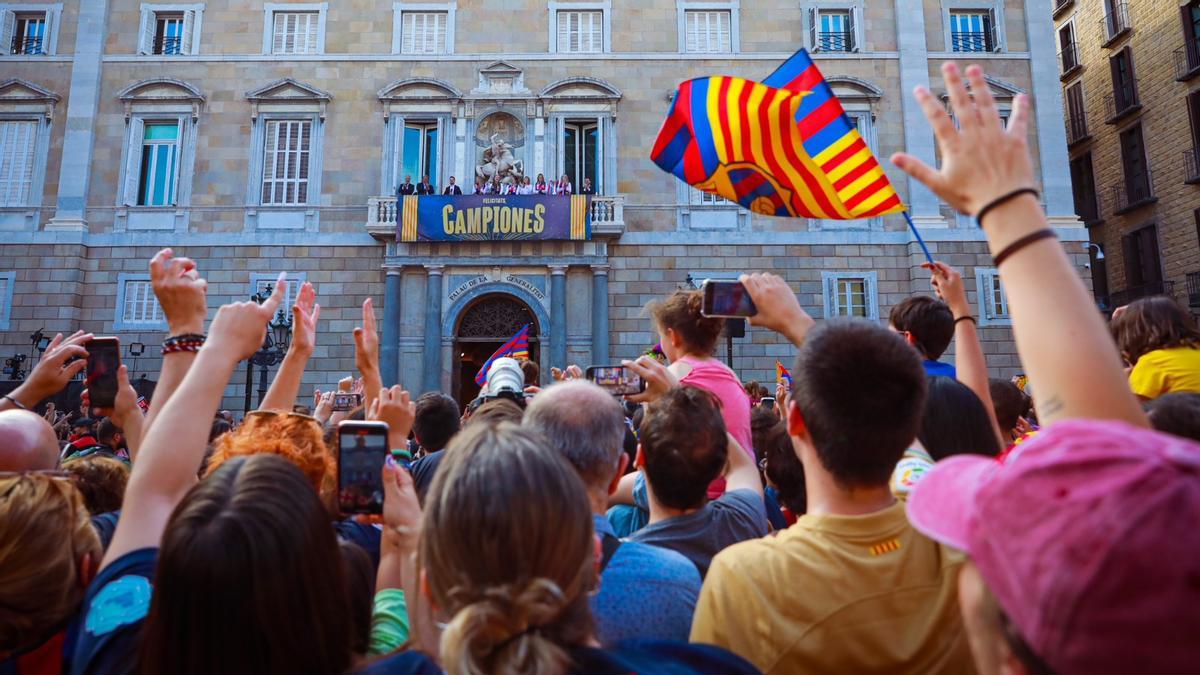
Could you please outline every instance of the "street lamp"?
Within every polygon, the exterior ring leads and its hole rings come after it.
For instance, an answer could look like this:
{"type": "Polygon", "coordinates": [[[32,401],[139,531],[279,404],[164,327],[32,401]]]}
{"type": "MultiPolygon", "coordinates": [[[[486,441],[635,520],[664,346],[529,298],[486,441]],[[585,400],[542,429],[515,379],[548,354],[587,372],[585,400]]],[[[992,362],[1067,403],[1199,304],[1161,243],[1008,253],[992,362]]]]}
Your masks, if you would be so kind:
{"type": "Polygon", "coordinates": [[[131,358],[131,365],[135,366],[130,371],[136,371],[136,367],[137,357],[141,357],[144,353],[145,349],[145,344],[138,341],[128,344],[128,353],[131,358]]]}
{"type": "MultiPolygon", "coordinates": [[[[253,369],[256,364],[259,368],[258,399],[261,406],[267,390],[268,368],[281,363],[290,343],[292,327],[289,313],[281,307],[273,321],[269,324],[262,347],[247,360],[247,369],[244,405],[244,412],[248,413],[251,408],[251,394],[254,376],[253,369]]],[[[263,290],[251,296],[252,301],[261,304],[272,295],[273,289],[272,284],[266,284],[263,290]]]]}

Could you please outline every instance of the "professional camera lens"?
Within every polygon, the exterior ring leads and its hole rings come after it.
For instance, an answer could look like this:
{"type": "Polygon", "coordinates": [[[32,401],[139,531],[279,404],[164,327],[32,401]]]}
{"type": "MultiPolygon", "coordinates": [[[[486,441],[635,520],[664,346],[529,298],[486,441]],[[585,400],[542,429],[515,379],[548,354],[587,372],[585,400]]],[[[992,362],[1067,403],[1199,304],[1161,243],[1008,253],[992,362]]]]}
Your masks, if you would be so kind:
{"type": "Polygon", "coordinates": [[[487,378],[487,392],[489,396],[494,397],[501,394],[521,394],[524,389],[524,374],[517,360],[505,357],[494,360],[488,371],[487,378]]]}

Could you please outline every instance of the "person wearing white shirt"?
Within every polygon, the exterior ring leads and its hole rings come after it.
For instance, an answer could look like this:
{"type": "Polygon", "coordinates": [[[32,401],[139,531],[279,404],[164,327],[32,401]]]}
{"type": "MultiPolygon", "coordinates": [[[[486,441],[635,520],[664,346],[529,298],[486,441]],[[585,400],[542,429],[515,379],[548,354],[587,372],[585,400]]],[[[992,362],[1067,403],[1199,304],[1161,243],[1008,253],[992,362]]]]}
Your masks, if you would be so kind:
{"type": "Polygon", "coordinates": [[[531,195],[536,194],[530,178],[526,176],[517,191],[517,195],[531,195]]]}

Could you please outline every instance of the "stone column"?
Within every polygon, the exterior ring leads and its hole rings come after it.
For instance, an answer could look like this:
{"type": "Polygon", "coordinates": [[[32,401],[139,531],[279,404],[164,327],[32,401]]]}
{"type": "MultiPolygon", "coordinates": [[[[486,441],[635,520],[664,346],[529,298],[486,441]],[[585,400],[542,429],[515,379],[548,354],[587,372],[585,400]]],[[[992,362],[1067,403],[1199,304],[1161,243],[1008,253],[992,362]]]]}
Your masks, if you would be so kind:
{"type": "Polygon", "coordinates": [[[78,4],[79,12],[64,140],[61,155],[62,161],[59,179],[55,217],[46,226],[47,230],[87,232],[86,202],[90,181],[101,80],[101,56],[107,34],[108,0],[90,0],[78,4]]]}
{"type": "Polygon", "coordinates": [[[386,277],[382,342],[380,351],[381,373],[384,386],[391,386],[399,383],[399,346],[401,321],[402,275],[403,268],[399,266],[389,266],[385,268],[386,277]]]}
{"type": "Polygon", "coordinates": [[[549,269],[551,274],[551,290],[550,294],[551,310],[550,343],[551,365],[555,367],[565,368],[567,357],[566,341],[567,335],[566,304],[566,277],[567,265],[551,265],[549,269]]]}
{"type": "Polygon", "coordinates": [[[609,266],[605,264],[591,265],[593,276],[592,283],[592,364],[597,365],[605,365],[609,359],[609,312],[608,279],[609,266]]]}
{"type": "Polygon", "coordinates": [[[1044,203],[1052,224],[1056,226],[1080,226],[1075,213],[1063,114],[1063,98],[1056,49],[1058,43],[1054,23],[1045,19],[1052,14],[1051,0],[1027,0],[1024,8],[1030,57],[1033,106],[1033,123],[1036,129],[1044,203]]]}
{"type": "MultiPolygon", "coordinates": [[[[904,144],[905,151],[932,166],[936,163],[934,136],[921,108],[912,96],[913,89],[918,86],[929,87],[929,61],[925,27],[923,0],[895,0],[900,73],[900,94],[903,114],[904,144]]],[[[908,201],[915,224],[919,227],[948,227],[945,219],[941,216],[938,198],[918,181],[908,176],[907,181],[909,196],[908,201]]]]}
{"type": "Polygon", "coordinates": [[[444,265],[426,265],[427,279],[425,316],[423,377],[424,381],[423,391],[441,391],[441,318],[442,284],[444,265]]]}

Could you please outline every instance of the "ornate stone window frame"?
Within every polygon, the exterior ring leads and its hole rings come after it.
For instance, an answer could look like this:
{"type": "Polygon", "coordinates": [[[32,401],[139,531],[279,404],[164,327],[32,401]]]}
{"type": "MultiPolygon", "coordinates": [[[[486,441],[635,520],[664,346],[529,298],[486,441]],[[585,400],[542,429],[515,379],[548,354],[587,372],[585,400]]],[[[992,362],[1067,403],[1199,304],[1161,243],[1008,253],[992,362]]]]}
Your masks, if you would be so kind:
{"type": "Polygon", "coordinates": [[[30,188],[28,205],[0,208],[0,231],[36,231],[40,223],[54,112],[60,98],[57,94],[25,80],[13,78],[0,83],[0,120],[15,120],[34,121],[37,125],[37,135],[35,142],[33,172],[30,188]]]}
{"type": "Polygon", "coordinates": [[[378,97],[383,108],[384,122],[383,150],[381,160],[380,194],[393,195],[403,176],[398,175],[399,158],[403,157],[404,129],[407,120],[426,120],[438,123],[440,156],[439,175],[430,178],[440,190],[449,175],[455,175],[458,183],[464,185],[465,151],[457,149],[456,139],[465,135],[463,93],[447,81],[430,78],[407,78],[392,82],[378,91],[378,97]]]}
{"type": "MultiPolygon", "coordinates": [[[[602,167],[598,185],[593,186],[598,194],[612,194],[616,192],[618,176],[617,163],[616,125],[618,104],[623,95],[619,89],[604,80],[588,77],[571,77],[559,80],[547,86],[538,94],[540,114],[537,119],[546,119],[542,164],[548,177],[561,175],[564,165],[564,149],[560,143],[567,120],[597,120],[602,167]],[[549,163],[548,158],[553,158],[553,164],[549,163]]],[[[539,123],[535,120],[535,131],[539,123]]],[[[537,148],[535,144],[535,166],[537,148]]]]}
{"type": "Polygon", "coordinates": [[[843,272],[821,271],[823,319],[834,319],[848,316],[836,312],[836,285],[839,280],[860,280],[864,281],[866,301],[867,320],[874,321],[879,321],[878,272],[874,271],[847,271],[843,272]]]}

